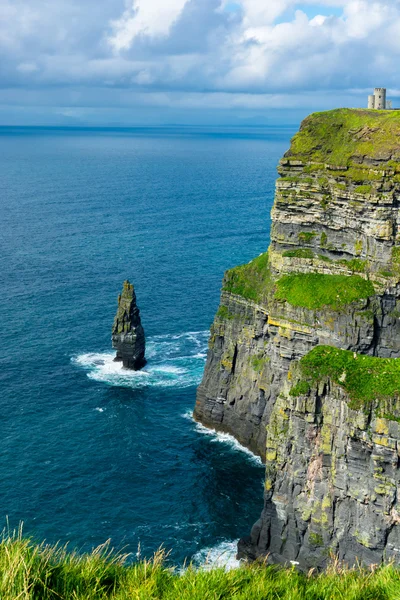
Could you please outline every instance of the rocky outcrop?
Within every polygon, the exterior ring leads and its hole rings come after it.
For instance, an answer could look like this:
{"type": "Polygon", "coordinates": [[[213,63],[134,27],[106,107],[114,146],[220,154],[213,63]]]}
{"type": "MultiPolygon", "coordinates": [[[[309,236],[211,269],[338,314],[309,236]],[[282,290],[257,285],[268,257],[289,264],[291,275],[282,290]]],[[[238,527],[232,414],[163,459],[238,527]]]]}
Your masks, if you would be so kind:
{"type": "Polygon", "coordinates": [[[267,426],[265,505],[261,518],[254,526],[250,537],[242,540],[239,545],[239,556],[253,559],[269,554],[269,561],[280,563],[296,562],[301,568],[324,567],[334,555],[348,564],[374,564],[386,560],[400,561],[400,499],[397,494],[400,487],[399,457],[400,453],[400,366],[397,362],[319,346],[291,369],[290,374],[276,401],[267,426]],[[309,367],[306,375],[302,372],[303,364],[309,367]],[[383,391],[389,395],[385,398],[380,397],[383,391]]]}
{"type": "Polygon", "coordinates": [[[248,263],[225,273],[220,306],[212,326],[206,369],[199,389],[194,415],[202,424],[231,434],[266,461],[267,474],[264,511],[251,536],[240,543],[240,555],[252,558],[269,554],[271,561],[296,561],[304,567],[325,565],[331,551],[353,565],[356,556],[367,563],[397,556],[397,528],[398,458],[400,454],[397,407],[400,386],[387,386],[387,376],[380,378],[381,387],[366,404],[354,402],[352,385],[365,375],[351,368],[333,376],[322,362],[314,365],[315,377],[297,381],[304,362],[320,346],[348,353],[356,360],[376,360],[367,369],[378,369],[382,359],[391,371],[400,356],[400,144],[400,114],[357,110],[341,110],[313,115],[305,120],[280,164],[272,217],[271,243],[268,252],[248,263]]]}
{"type": "Polygon", "coordinates": [[[112,331],[112,347],[118,351],[114,360],[122,362],[124,367],[130,369],[139,370],[146,364],[145,355],[145,336],[143,328],[141,324],[140,313],[136,303],[136,297],[134,287],[129,281],[125,281],[123,285],[123,289],[121,294],[118,298],[118,309],[114,321],[112,331]]]}

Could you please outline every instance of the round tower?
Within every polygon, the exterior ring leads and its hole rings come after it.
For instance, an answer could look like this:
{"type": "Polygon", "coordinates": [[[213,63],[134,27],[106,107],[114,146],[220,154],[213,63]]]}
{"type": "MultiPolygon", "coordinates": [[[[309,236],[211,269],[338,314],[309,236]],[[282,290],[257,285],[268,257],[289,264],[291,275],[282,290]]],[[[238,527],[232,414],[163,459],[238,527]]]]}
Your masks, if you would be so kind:
{"type": "Polygon", "coordinates": [[[369,95],[368,98],[368,109],[374,109],[375,107],[375,96],[373,95],[369,95]]]}
{"type": "Polygon", "coordinates": [[[386,109],[386,89],[384,88],[375,88],[374,92],[375,104],[375,109],[379,110],[383,110],[386,109]]]}

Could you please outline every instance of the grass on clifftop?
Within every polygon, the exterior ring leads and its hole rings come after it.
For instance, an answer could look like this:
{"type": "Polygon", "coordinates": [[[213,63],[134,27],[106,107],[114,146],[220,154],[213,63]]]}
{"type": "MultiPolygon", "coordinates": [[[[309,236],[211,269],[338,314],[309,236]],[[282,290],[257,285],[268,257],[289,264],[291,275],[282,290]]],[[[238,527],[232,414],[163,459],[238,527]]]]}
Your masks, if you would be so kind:
{"type": "MultiPolygon", "coordinates": [[[[388,359],[362,355],[328,346],[318,346],[300,360],[300,366],[302,375],[307,382],[302,381],[296,386],[298,394],[307,393],[305,386],[306,382],[313,383],[326,377],[342,387],[349,394],[351,408],[357,409],[370,404],[375,400],[384,399],[395,399],[400,397],[400,359],[388,359]]],[[[291,395],[297,395],[296,389],[292,389],[291,395]]],[[[390,415],[380,415],[389,418],[394,418],[390,415]]]]}
{"type": "MultiPolygon", "coordinates": [[[[337,310],[354,301],[370,297],[375,294],[373,284],[357,275],[350,276],[342,275],[329,275],[317,273],[311,273],[305,274],[297,273],[283,276],[276,282],[275,299],[288,301],[291,305],[315,310],[327,306],[337,310]]],[[[254,259],[250,263],[236,267],[226,272],[223,283],[223,290],[253,301],[259,304],[266,304],[274,287],[274,283],[269,268],[267,252],[254,259]]]]}
{"type": "Polygon", "coordinates": [[[165,566],[162,553],[158,553],[153,561],[124,566],[124,557],[114,556],[108,552],[107,547],[100,548],[89,555],[68,554],[65,549],[35,544],[18,535],[4,538],[0,544],[0,600],[321,600],[392,600],[400,597],[400,571],[392,566],[381,567],[371,571],[341,569],[333,565],[326,573],[318,575],[305,575],[294,570],[260,566],[251,566],[229,571],[218,569],[197,571],[189,568],[181,574],[165,566]]]}
{"type": "Polygon", "coordinates": [[[250,263],[233,268],[225,273],[223,284],[223,291],[227,291],[261,304],[267,301],[268,294],[271,289],[271,276],[268,263],[268,251],[253,260],[250,263]]]}
{"type": "Polygon", "coordinates": [[[286,275],[280,278],[276,284],[275,298],[279,300],[284,300],[293,306],[302,307],[313,310],[320,309],[325,306],[338,310],[354,301],[367,298],[374,295],[375,291],[372,283],[357,275],[348,276],[342,275],[329,275],[317,273],[298,273],[286,275]]]}
{"type": "Polygon", "coordinates": [[[285,157],[292,159],[324,163],[336,166],[347,166],[352,163],[353,156],[366,157],[389,160],[391,155],[396,162],[400,162],[400,148],[399,144],[400,128],[400,111],[380,111],[361,109],[337,109],[331,111],[315,113],[306,118],[303,122],[300,130],[293,138],[290,150],[285,157]]]}

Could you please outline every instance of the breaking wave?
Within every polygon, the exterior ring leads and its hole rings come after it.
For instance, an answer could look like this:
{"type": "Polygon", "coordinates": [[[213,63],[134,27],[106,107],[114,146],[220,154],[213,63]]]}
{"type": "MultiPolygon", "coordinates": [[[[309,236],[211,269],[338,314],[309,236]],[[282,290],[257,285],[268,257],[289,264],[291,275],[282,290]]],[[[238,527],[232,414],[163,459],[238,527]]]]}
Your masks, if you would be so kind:
{"type": "Polygon", "coordinates": [[[149,386],[172,387],[184,388],[198,385],[202,378],[207,352],[208,330],[199,332],[191,332],[175,335],[154,336],[149,338],[146,343],[146,351],[147,365],[140,371],[133,371],[123,368],[121,362],[114,362],[115,352],[95,353],[86,353],[71,358],[72,362],[85,370],[90,379],[112,385],[135,388],[141,388],[149,386]]]}
{"type": "Polygon", "coordinates": [[[215,546],[202,549],[195,554],[192,559],[192,562],[195,567],[205,570],[210,570],[217,567],[222,567],[228,570],[234,569],[239,567],[241,563],[236,558],[238,540],[232,541],[224,540],[215,546]]]}
{"type": "Polygon", "coordinates": [[[210,429],[195,421],[192,415],[192,411],[189,410],[181,416],[186,419],[191,420],[194,425],[196,430],[201,433],[210,437],[210,442],[221,442],[229,445],[231,449],[247,454],[247,455],[252,461],[258,465],[262,465],[262,461],[261,458],[253,453],[247,448],[239,443],[232,435],[225,433],[218,432],[214,429],[210,429]]]}

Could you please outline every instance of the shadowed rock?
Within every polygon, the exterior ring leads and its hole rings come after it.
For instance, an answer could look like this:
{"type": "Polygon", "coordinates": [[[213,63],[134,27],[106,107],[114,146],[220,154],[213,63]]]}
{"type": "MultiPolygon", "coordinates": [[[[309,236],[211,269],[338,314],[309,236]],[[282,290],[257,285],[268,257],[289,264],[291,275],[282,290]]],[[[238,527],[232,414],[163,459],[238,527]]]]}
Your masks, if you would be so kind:
{"type": "Polygon", "coordinates": [[[122,293],[118,298],[118,307],[112,330],[112,347],[118,351],[114,360],[122,362],[124,367],[133,370],[140,370],[146,364],[145,355],[145,336],[143,328],[141,324],[140,313],[136,303],[136,297],[133,285],[128,280],[124,282],[122,293]]]}

